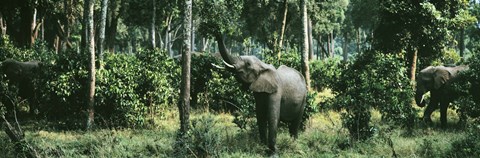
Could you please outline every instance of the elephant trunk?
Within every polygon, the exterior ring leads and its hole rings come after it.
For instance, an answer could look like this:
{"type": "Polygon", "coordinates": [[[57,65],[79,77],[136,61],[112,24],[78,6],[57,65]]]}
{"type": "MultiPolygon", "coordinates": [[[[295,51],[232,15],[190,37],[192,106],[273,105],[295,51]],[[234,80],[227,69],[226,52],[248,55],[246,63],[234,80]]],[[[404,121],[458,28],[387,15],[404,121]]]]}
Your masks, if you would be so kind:
{"type": "Polygon", "coordinates": [[[419,93],[417,92],[415,96],[415,99],[416,103],[419,107],[423,107],[425,106],[425,102],[423,97],[423,93],[419,93]]]}
{"type": "Polygon", "coordinates": [[[219,49],[219,51],[224,61],[225,65],[226,65],[231,68],[231,66],[235,64],[236,62],[236,58],[229,54],[226,48],[223,37],[220,35],[216,35],[215,37],[217,41],[219,49]]]}

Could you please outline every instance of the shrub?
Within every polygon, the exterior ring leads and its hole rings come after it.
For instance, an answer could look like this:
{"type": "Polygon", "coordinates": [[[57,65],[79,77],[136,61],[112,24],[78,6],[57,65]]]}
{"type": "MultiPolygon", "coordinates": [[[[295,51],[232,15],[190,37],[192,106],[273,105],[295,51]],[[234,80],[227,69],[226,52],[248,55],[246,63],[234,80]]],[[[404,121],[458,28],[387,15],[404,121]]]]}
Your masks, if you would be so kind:
{"type": "Polygon", "coordinates": [[[340,77],[342,72],[345,70],[347,63],[342,63],[342,61],[338,58],[328,58],[330,59],[322,60],[316,60],[312,62],[310,62],[310,66],[311,80],[312,87],[320,91],[324,90],[326,88],[331,88],[333,84],[338,81],[340,77]]]}
{"type": "Polygon", "coordinates": [[[468,130],[468,131],[465,138],[456,141],[452,143],[452,147],[450,151],[447,151],[446,157],[470,157],[473,155],[480,155],[480,133],[477,131],[480,130],[478,126],[471,126],[468,130]]]}
{"type": "Polygon", "coordinates": [[[180,69],[178,65],[170,58],[158,51],[141,51],[138,55],[128,54],[106,54],[105,61],[105,68],[100,70],[98,74],[97,89],[96,98],[97,102],[97,114],[105,118],[114,125],[133,127],[145,125],[148,115],[156,115],[162,107],[169,106],[175,103],[178,96],[178,86],[172,77],[177,77],[180,69]]]}
{"type": "Polygon", "coordinates": [[[480,74],[477,72],[480,72],[480,55],[476,54],[470,58],[467,62],[469,69],[460,73],[459,76],[453,84],[453,90],[459,98],[457,99],[455,104],[460,112],[464,115],[472,117],[478,117],[480,113],[480,98],[480,74]]]}
{"type": "Polygon", "coordinates": [[[411,99],[413,94],[409,79],[406,75],[406,67],[399,56],[382,54],[377,52],[365,52],[358,57],[352,65],[348,65],[347,69],[342,73],[339,81],[332,85],[332,90],[338,95],[334,100],[329,102],[335,107],[346,110],[342,118],[344,125],[349,131],[352,138],[356,140],[363,140],[369,138],[373,132],[369,124],[371,115],[370,110],[374,107],[381,112],[383,120],[396,122],[408,127],[412,127],[415,115],[411,107],[411,99]]]}

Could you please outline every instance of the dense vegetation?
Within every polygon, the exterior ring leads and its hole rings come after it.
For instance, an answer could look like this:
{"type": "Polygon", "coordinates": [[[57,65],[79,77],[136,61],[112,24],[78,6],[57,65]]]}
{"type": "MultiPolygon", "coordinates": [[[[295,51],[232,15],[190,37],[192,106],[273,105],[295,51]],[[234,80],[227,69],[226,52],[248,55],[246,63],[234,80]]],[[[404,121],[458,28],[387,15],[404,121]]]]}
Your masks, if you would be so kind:
{"type": "MultiPolygon", "coordinates": [[[[255,117],[255,103],[251,91],[245,91],[229,70],[216,68],[213,64],[223,65],[214,36],[223,36],[230,52],[236,55],[252,55],[273,66],[286,65],[305,73],[304,56],[307,51],[310,85],[303,120],[302,132],[297,140],[289,137],[285,124],[281,124],[278,139],[279,156],[284,157],[467,157],[480,154],[480,52],[480,4],[479,0],[429,1],[407,1],[349,0],[328,1],[306,0],[308,20],[302,21],[300,2],[294,0],[272,1],[234,0],[203,1],[193,0],[192,30],[184,29],[186,2],[175,0],[159,1],[143,0],[110,0],[105,6],[99,3],[105,1],[81,0],[81,4],[70,0],[39,1],[29,0],[20,2],[7,0],[0,2],[0,60],[13,59],[20,61],[41,61],[40,71],[32,75],[38,111],[27,113],[34,108],[32,103],[20,97],[18,87],[0,74],[0,116],[6,116],[5,122],[19,123],[25,134],[25,142],[35,148],[41,157],[262,157],[267,148],[258,141],[258,129],[255,117]],[[414,104],[415,73],[430,65],[469,65],[449,90],[458,98],[450,105],[447,129],[441,129],[438,124],[438,113],[434,114],[434,125],[429,125],[421,121],[423,110],[414,104]],[[180,124],[178,119],[181,114],[174,106],[182,104],[182,71],[186,46],[182,40],[185,34],[190,34],[191,66],[190,94],[191,118],[185,139],[178,139],[180,124]],[[89,1],[95,3],[93,20],[96,25],[106,18],[106,26],[94,25],[96,32],[105,29],[105,42],[95,45],[104,53],[88,52],[85,30],[86,8],[82,4],[89,1]],[[93,60],[96,73],[94,100],[95,129],[85,130],[85,123],[90,112],[88,95],[91,69],[88,65],[93,60]],[[15,105],[17,116],[6,114],[6,106],[15,105]],[[303,35],[301,25],[306,21],[307,35],[303,35]],[[105,17],[99,13],[108,7],[105,17]],[[90,53],[96,53],[96,58],[89,57],[90,53]]],[[[18,146],[5,132],[0,134],[0,150],[6,157],[27,156],[17,150],[18,146]]],[[[95,41],[100,41],[100,35],[95,35],[95,41]]]]}

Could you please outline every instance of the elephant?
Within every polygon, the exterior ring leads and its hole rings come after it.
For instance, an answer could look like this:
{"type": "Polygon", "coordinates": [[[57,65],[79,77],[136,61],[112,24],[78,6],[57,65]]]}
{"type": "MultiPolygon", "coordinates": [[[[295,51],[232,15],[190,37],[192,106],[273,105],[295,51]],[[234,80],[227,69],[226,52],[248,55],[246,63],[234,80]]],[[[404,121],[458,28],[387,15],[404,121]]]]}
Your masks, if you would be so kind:
{"type": "Polygon", "coordinates": [[[416,78],[416,87],[415,98],[416,104],[420,107],[424,107],[426,103],[423,97],[425,93],[430,92],[430,101],[426,109],[425,109],[423,118],[425,122],[432,123],[431,116],[432,112],[437,108],[440,107],[440,115],[441,125],[444,129],[447,124],[447,110],[449,103],[453,101],[457,97],[454,91],[452,90],[450,85],[455,81],[459,74],[459,72],[467,70],[469,66],[465,66],[430,66],[424,69],[419,72],[416,78]]]}
{"type": "Polygon", "coordinates": [[[227,52],[222,36],[216,36],[216,38],[221,56],[225,65],[225,69],[232,73],[235,77],[237,81],[241,83],[243,90],[252,90],[255,101],[255,107],[257,123],[260,139],[262,143],[268,146],[269,150],[269,154],[276,155],[276,144],[277,128],[279,121],[281,121],[289,124],[289,133],[295,140],[298,136],[298,133],[302,120],[303,115],[306,104],[307,88],[305,80],[302,74],[298,71],[292,68],[283,65],[278,67],[278,69],[271,65],[263,62],[254,56],[234,56],[227,52]]]}
{"type": "MultiPolygon", "coordinates": [[[[35,85],[35,79],[36,79],[42,63],[38,61],[34,61],[20,62],[16,60],[12,59],[7,59],[0,63],[0,69],[1,73],[10,83],[18,88],[18,96],[28,101],[30,106],[30,114],[34,113],[38,109],[37,97],[34,89],[35,85]]],[[[7,98],[5,94],[2,94],[2,101],[6,107],[7,113],[13,111],[12,101],[7,98]]]]}

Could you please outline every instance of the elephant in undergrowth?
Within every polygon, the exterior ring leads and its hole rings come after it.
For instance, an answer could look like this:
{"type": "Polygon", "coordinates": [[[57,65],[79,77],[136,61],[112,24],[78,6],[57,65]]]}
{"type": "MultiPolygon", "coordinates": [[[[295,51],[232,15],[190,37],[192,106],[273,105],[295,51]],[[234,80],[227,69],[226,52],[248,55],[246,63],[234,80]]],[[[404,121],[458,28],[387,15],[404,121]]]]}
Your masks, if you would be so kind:
{"type": "MultiPolygon", "coordinates": [[[[38,109],[37,95],[35,89],[35,79],[37,79],[37,75],[39,74],[40,68],[42,64],[38,61],[19,62],[19,61],[12,59],[7,59],[0,63],[0,67],[1,75],[4,75],[5,79],[9,81],[9,83],[17,87],[18,89],[18,96],[28,101],[30,107],[28,112],[31,114],[38,109]]],[[[5,106],[7,111],[7,114],[13,111],[15,105],[13,105],[12,98],[8,98],[7,94],[1,94],[2,102],[5,106]]]]}
{"type": "Polygon", "coordinates": [[[234,74],[237,81],[241,83],[242,89],[253,91],[256,105],[255,108],[258,128],[261,141],[269,147],[269,154],[276,154],[276,145],[277,127],[280,120],[289,124],[289,131],[291,136],[295,138],[298,136],[298,131],[301,124],[302,118],[306,104],[307,88],[305,80],[302,74],[298,71],[292,68],[282,65],[277,70],[274,66],[265,63],[253,56],[233,56],[228,53],[223,40],[223,36],[216,36],[220,53],[227,70],[234,74]]]}
{"type": "Polygon", "coordinates": [[[458,97],[452,89],[451,84],[455,82],[460,72],[468,69],[468,66],[455,66],[451,67],[439,66],[429,66],[419,72],[416,78],[416,86],[415,99],[417,106],[424,107],[426,103],[423,97],[425,93],[430,92],[430,100],[428,105],[424,112],[424,121],[431,123],[431,115],[433,111],[440,107],[440,118],[442,127],[446,127],[447,123],[447,111],[449,103],[458,97]]]}

